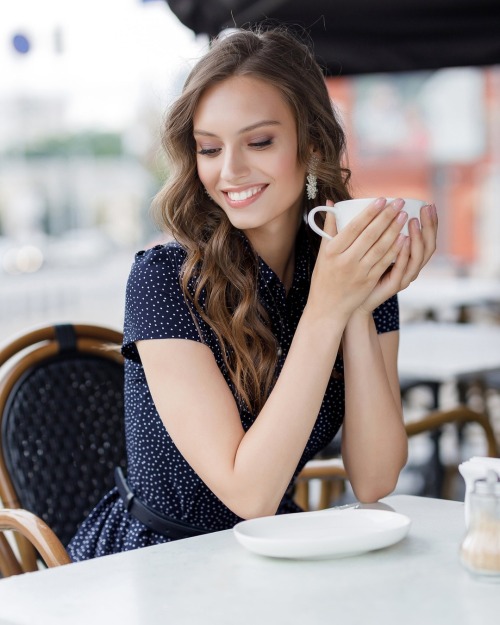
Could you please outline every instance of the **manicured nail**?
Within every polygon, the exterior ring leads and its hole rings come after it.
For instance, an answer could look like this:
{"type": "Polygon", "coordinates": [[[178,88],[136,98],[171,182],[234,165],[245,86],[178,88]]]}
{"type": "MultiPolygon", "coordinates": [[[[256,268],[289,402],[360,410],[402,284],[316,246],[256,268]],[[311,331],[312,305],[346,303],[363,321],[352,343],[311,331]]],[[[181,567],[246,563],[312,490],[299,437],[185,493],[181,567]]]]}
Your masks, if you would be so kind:
{"type": "Polygon", "coordinates": [[[398,223],[403,224],[405,223],[408,217],[408,215],[406,212],[402,211],[397,215],[396,220],[398,223]]]}
{"type": "Polygon", "coordinates": [[[396,198],[391,204],[393,209],[397,212],[401,210],[403,208],[404,204],[404,200],[401,198],[396,198]]]}
{"type": "Polygon", "coordinates": [[[398,248],[402,248],[407,238],[407,236],[406,236],[401,233],[400,233],[397,238],[396,241],[396,245],[398,248]]]}
{"type": "Polygon", "coordinates": [[[409,228],[413,229],[416,232],[420,231],[420,224],[418,219],[416,218],[412,218],[409,223],[409,228]]]}
{"type": "Polygon", "coordinates": [[[435,213],[435,208],[434,210],[433,205],[430,204],[425,206],[426,214],[427,212],[428,217],[432,219],[433,218],[435,213]]]}
{"type": "Polygon", "coordinates": [[[380,209],[384,207],[386,203],[386,198],[382,197],[379,197],[374,203],[374,207],[378,209],[380,209]]]}

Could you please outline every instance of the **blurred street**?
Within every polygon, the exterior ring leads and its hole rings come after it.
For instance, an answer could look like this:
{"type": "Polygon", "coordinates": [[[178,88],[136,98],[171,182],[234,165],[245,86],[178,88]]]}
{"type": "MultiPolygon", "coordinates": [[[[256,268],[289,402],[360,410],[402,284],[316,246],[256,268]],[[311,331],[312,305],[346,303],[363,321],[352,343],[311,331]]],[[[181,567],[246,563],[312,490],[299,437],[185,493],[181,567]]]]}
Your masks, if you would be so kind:
{"type": "Polygon", "coordinates": [[[14,334],[25,331],[32,326],[64,321],[96,323],[122,330],[126,281],[135,252],[114,252],[98,263],[79,267],[55,267],[43,269],[33,274],[11,275],[0,275],[0,343],[4,342],[14,334]]]}

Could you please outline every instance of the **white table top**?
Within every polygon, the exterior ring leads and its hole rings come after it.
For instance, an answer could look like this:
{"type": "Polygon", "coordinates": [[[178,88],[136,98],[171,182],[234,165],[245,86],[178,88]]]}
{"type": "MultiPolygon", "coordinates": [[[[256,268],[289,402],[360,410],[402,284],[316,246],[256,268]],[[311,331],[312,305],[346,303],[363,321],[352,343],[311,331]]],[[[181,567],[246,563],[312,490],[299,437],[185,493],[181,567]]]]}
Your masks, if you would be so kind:
{"type": "Polygon", "coordinates": [[[400,331],[400,345],[398,361],[399,374],[402,379],[422,379],[439,382],[444,382],[472,376],[476,376],[500,370],[500,326],[484,324],[471,324],[423,322],[403,324],[400,331]]]}
{"type": "Polygon", "coordinates": [[[411,310],[434,311],[442,309],[496,303],[500,303],[500,280],[484,278],[464,277],[428,277],[424,274],[398,295],[402,310],[411,310]]]}
{"type": "Polygon", "coordinates": [[[0,581],[0,624],[5,625],[98,625],[103,624],[138,625],[211,625],[341,623],[345,625],[376,623],[387,625],[486,625],[497,622],[500,611],[500,585],[474,580],[460,564],[458,552],[464,533],[464,509],[462,503],[408,496],[395,496],[383,500],[395,510],[409,516],[413,522],[408,536],[397,544],[382,550],[348,558],[312,561],[269,559],[252,554],[239,545],[230,530],[7,579],[0,581]]]}

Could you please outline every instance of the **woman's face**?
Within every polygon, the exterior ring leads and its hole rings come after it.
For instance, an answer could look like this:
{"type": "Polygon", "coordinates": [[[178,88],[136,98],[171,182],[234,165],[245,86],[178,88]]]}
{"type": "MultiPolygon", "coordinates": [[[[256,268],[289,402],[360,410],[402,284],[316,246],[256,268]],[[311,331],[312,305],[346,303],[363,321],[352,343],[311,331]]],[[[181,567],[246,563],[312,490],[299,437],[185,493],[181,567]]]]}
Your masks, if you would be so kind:
{"type": "Polygon", "coordinates": [[[212,198],[225,212],[233,226],[244,231],[253,244],[264,235],[280,236],[292,236],[297,230],[302,215],[306,168],[298,162],[296,123],[291,110],[285,102],[277,88],[264,81],[246,76],[235,76],[209,88],[202,96],[194,115],[194,136],[196,143],[198,176],[212,198]]]}

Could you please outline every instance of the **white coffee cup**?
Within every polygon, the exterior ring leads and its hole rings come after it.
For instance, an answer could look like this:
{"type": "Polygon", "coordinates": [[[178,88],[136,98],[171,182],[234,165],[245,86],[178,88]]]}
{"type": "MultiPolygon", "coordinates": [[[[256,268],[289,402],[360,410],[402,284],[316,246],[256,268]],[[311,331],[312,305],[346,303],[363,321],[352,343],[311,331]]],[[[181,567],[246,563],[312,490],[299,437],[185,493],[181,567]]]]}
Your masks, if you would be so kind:
{"type": "MultiPolygon", "coordinates": [[[[362,198],[339,201],[333,206],[318,206],[311,210],[308,216],[308,222],[313,231],[325,238],[331,239],[332,237],[323,231],[316,223],[314,218],[317,212],[328,212],[334,214],[336,219],[337,231],[340,232],[350,221],[367,207],[370,203],[375,201],[378,198],[362,198]]],[[[402,209],[408,214],[408,219],[401,231],[403,235],[408,235],[408,224],[411,218],[415,218],[420,219],[420,209],[427,203],[421,200],[409,198],[404,198],[405,203],[402,209]]],[[[396,198],[387,198],[388,203],[396,198]]]]}

